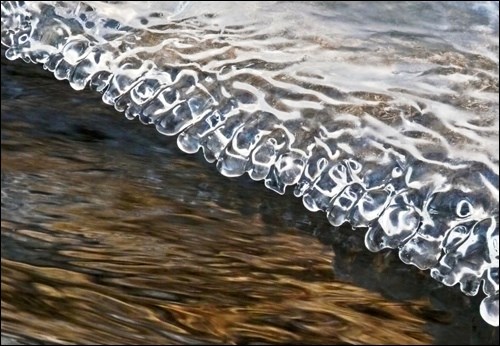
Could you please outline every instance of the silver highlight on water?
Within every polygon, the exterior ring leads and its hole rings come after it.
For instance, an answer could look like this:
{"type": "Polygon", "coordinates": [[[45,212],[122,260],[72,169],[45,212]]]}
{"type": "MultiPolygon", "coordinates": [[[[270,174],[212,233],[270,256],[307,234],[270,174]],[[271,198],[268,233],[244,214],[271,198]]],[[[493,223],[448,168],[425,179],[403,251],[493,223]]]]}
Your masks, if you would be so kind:
{"type": "Polygon", "coordinates": [[[155,127],[162,135],[177,136],[178,147],[190,154],[202,149],[207,162],[215,162],[219,171],[226,176],[240,176],[246,172],[253,180],[263,180],[267,187],[283,195],[288,185],[309,211],[324,211],[334,228],[348,222],[354,229],[366,229],[365,244],[370,251],[397,248],[402,261],[430,271],[431,276],[449,287],[458,284],[465,294],[476,295],[481,287],[486,295],[479,309],[487,323],[498,326],[498,221],[498,144],[499,140],[498,63],[498,2],[325,3],[275,2],[56,2],[48,1],[26,2],[2,1],[2,41],[8,58],[43,64],[57,79],[66,80],[78,91],[88,86],[102,94],[102,99],[127,117],[155,127]]]}

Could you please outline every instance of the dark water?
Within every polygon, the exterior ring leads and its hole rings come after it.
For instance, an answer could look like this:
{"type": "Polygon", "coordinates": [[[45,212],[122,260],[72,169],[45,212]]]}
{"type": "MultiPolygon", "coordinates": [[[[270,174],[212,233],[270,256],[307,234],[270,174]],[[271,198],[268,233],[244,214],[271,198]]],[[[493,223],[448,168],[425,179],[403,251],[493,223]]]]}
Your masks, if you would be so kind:
{"type": "Polygon", "coordinates": [[[110,108],[101,105],[98,95],[90,92],[75,92],[37,67],[19,62],[7,62],[2,57],[2,334],[24,343],[179,344],[208,343],[250,344],[263,343],[365,344],[380,343],[409,344],[495,344],[498,339],[498,329],[487,325],[476,312],[481,296],[469,298],[432,280],[428,274],[402,264],[393,252],[373,254],[364,250],[362,234],[344,228],[333,233],[323,214],[306,213],[300,201],[290,196],[278,196],[246,177],[231,179],[220,176],[203,158],[180,153],[174,141],[136,123],[129,122],[110,108]]]}

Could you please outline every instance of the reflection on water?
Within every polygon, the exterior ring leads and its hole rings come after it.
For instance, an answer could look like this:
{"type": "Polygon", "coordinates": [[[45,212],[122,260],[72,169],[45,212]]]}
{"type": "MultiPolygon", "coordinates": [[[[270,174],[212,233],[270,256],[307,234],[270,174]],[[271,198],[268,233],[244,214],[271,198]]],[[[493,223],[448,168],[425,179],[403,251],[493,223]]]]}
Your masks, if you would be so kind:
{"type": "Polygon", "coordinates": [[[423,273],[403,265],[393,255],[368,253],[362,248],[363,237],[349,229],[333,234],[323,216],[305,212],[300,201],[290,197],[278,197],[246,178],[230,179],[217,175],[203,159],[181,154],[173,141],[137,124],[129,123],[111,109],[102,107],[93,93],[73,93],[32,66],[2,61],[2,333],[17,340],[42,343],[160,344],[165,343],[367,343],[492,343],[498,339],[498,329],[487,326],[474,309],[481,297],[467,298],[455,290],[446,289],[423,273]]]}

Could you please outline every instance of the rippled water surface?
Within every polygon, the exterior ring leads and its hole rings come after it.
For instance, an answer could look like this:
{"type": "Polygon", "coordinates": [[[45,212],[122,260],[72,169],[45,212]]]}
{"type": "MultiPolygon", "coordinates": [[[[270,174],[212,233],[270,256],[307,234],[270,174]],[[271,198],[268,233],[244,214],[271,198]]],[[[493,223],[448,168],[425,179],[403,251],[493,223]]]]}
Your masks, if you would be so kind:
{"type": "Polygon", "coordinates": [[[198,3],[120,2],[2,2],[2,40],[7,58],[39,63],[79,91],[87,86],[101,93],[103,102],[173,139],[120,119],[116,112],[100,104],[99,96],[87,90],[72,94],[65,83],[50,81],[49,74],[32,66],[2,62],[2,330],[6,336],[22,336],[34,342],[243,343],[275,342],[362,343],[490,342],[498,331],[467,311],[474,305],[488,324],[498,326],[498,2],[299,3],[293,2],[198,3]],[[395,247],[402,262],[429,270],[436,283],[400,264],[393,254],[364,254],[364,246],[373,252],[395,247]],[[247,173],[251,179],[227,180],[203,161],[213,162],[224,176],[235,177],[247,173]],[[263,180],[266,187],[286,196],[278,198],[263,191],[252,180],[263,180]],[[442,285],[457,285],[467,296],[480,293],[477,299],[458,295],[455,288],[444,291],[442,285]],[[328,220],[304,211],[301,204],[311,211],[324,211],[328,220]]]}
{"type": "Polygon", "coordinates": [[[126,120],[100,104],[94,94],[71,92],[34,67],[2,61],[2,333],[24,342],[69,343],[286,343],[494,343],[499,331],[485,324],[475,310],[479,299],[465,297],[457,290],[444,287],[424,274],[404,265],[391,253],[372,254],[363,250],[363,235],[342,228],[334,232],[321,214],[305,212],[299,201],[289,195],[278,196],[247,178],[230,179],[219,176],[201,157],[181,154],[173,141],[126,120]]]}

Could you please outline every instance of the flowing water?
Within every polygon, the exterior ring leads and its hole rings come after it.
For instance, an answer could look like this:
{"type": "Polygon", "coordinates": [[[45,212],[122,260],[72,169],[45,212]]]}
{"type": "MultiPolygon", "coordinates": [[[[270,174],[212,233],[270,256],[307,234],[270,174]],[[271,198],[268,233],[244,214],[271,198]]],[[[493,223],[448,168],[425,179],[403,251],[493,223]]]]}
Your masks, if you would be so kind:
{"type": "Polygon", "coordinates": [[[103,93],[103,101],[165,134],[179,137],[163,137],[146,127],[130,123],[102,105],[94,92],[72,92],[33,66],[2,62],[2,332],[27,342],[120,343],[308,343],[493,343],[499,330],[486,325],[476,312],[482,297],[466,297],[402,263],[390,251],[372,255],[363,249],[398,248],[401,260],[431,271],[431,276],[447,285],[459,283],[463,292],[474,296],[484,281],[481,314],[488,323],[498,325],[498,5],[494,3],[449,4],[409,3],[386,4],[300,3],[190,4],[51,2],[22,3],[2,2],[2,37],[7,57],[43,63],[59,79],[66,79],[78,90],[87,85],[103,93]],[[281,194],[291,184],[296,188],[282,196],[270,194],[248,178],[230,179],[219,176],[203,157],[228,177],[245,173],[281,194]],[[312,211],[324,210],[329,218],[305,211],[292,192],[312,211]],[[202,148],[204,154],[182,155],[177,146],[190,154],[202,148]],[[339,227],[345,222],[368,231],[339,227]]]}

